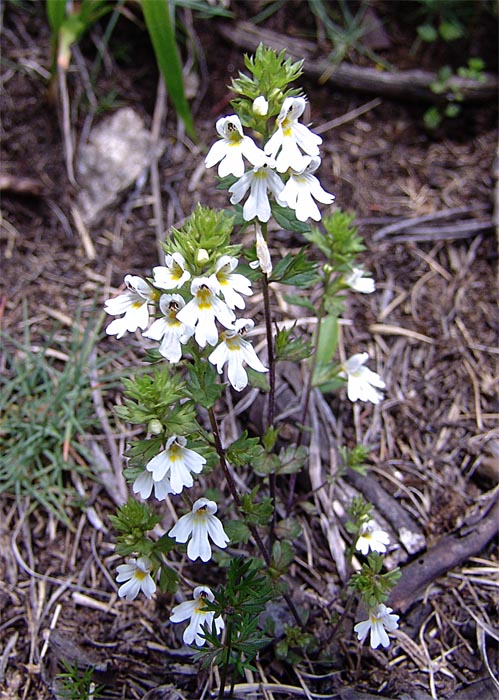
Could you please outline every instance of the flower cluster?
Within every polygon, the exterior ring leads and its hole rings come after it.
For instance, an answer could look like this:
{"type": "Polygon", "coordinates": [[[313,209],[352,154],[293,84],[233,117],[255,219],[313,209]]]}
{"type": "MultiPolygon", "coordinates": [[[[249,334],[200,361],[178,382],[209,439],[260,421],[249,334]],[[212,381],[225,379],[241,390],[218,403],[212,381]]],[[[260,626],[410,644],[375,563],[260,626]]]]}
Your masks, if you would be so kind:
{"type": "MultiPolygon", "coordinates": [[[[186,345],[192,337],[200,349],[220,343],[208,358],[221,374],[224,365],[228,365],[228,379],[237,392],[247,387],[248,379],[244,364],[248,365],[258,372],[267,372],[252,346],[243,336],[254,326],[253,321],[244,318],[236,319],[235,309],[245,309],[245,298],[253,294],[250,281],[243,275],[235,271],[238,265],[237,257],[222,255],[215,263],[213,273],[194,277],[186,264],[184,256],[178,252],[165,255],[165,265],[153,267],[153,278],[148,282],[137,276],[127,275],[124,279],[127,291],[105,302],[104,310],[110,315],[121,316],[110,323],[106,330],[107,334],[121,338],[128,332],[143,331],[142,336],[159,342],[159,353],[172,364],[178,363],[183,357],[186,345]],[[220,337],[217,323],[224,328],[220,337]],[[151,317],[155,318],[149,327],[151,317]]],[[[146,475],[136,491],[149,487],[146,475]]]]}
{"type": "MultiPolygon", "coordinates": [[[[335,199],[333,195],[325,191],[314,174],[320,166],[319,147],[323,139],[299,121],[305,110],[306,98],[289,96],[284,99],[277,119],[274,133],[261,148],[248,136],[244,134],[241,122],[237,115],[231,115],[220,118],[216,124],[216,130],[221,138],[212,145],[205,159],[207,169],[218,164],[218,173],[220,177],[231,175],[239,179],[229,187],[231,204],[239,204],[249,194],[243,206],[243,218],[247,221],[258,220],[265,223],[269,221],[271,214],[270,193],[278,205],[294,210],[297,220],[304,222],[310,218],[319,222],[321,215],[316,203],[331,204],[335,199]],[[245,172],[245,159],[250,165],[245,172]]],[[[263,95],[253,102],[254,113],[265,116],[268,105],[263,95]]]]}

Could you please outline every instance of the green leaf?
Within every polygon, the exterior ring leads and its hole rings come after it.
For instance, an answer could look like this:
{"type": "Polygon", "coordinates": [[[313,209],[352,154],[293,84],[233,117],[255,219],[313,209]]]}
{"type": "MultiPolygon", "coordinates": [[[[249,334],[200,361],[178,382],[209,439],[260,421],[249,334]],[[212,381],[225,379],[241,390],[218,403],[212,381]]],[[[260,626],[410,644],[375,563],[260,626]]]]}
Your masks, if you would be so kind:
{"type": "Polygon", "coordinates": [[[424,41],[430,43],[435,42],[438,37],[438,33],[436,29],[433,25],[429,24],[422,24],[417,27],[417,33],[420,38],[424,41]]]}
{"type": "Polygon", "coordinates": [[[291,334],[294,330],[294,326],[287,329],[278,329],[275,340],[275,354],[276,360],[283,360],[297,362],[308,357],[312,354],[312,346],[310,342],[300,337],[292,339],[291,334]]]}
{"type": "Polygon", "coordinates": [[[246,367],[246,371],[248,376],[249,385],[258,389],[263,392],[268,393],[270,390],[270,386],[267,377],[267,373],[259,372],[249,367],[246,367]]]}
{"type": "Polygon", "coordinates": [[[460,114],[461,110],[461,106],[455,103],[451,103],[446,106],[444,113],[445,117],[454,118],[460,114]]]}
{"type": "Polygon", "coordinates": [[[362,238],[358,233],[354,221],[356,216],[352,213],[345,212],[338,208],[331,215],[323,217],[324,231],[315,226],[309,233],[303,235],[307,240],[317,246],[324,256],[334,272],[349,272],[352,268],[359,253],[366,249],[362,238]]]}
{"type": "Polygon", "coordinates": [[[282,539],[288,539],[292,540],[300,536],[301,532],[301,527],[297,521],[291,518],[287,518],[278,522],[275,531],[277,538],[282,539]]]}
{"type": "Polygon", "coordinates": [[[228,461],[235,467],[243,466],[250,463],[257,458],[263,453],[263,448],[259,443],[259,437],[249,438],[248,436],[248,432],[244,431],[241,436],[230,445],[226,452],[228,461]]]}
{"type": "Polygon", "coordinates": [[[266,431],[262,438],[262,442],[264,447],[267,452],[270,452],[274,447],[276,443],[279,433],[278,429],[273,426],[269,426],[266,431]]]}
{"type": "Polygon", "coordinates": [[[146,504],[138,502],[131,497],[126,503],[119,507],[115,515],[110,515],[109,518],[115,529],[122,533],[130,534],[135,530],[139,530],[143,533],[153,529],[160,521],[161,517],[151,512],[146,504]]]}
{"type": "Polygon", "coordinates": [[[178,115],[182,120],[190,137],[196,140],[196,134],[189,106],[184,93],[182,70],[176,44],[174,27],[171,18],[174,13],[174,4],[164,0],[141,0],[141,6],[159,67],[163,75],[167,89],[178,115]]]}
{"type": "Polygon", "coordinates": [[[462,26],[459,22],[455,21],[444,21],[440,23],[438,30],[443,40],[448,42],[457,40],[463,36],[464,30],[462,26]]]}
{"type": "Polygon", "coordinates": [[[250,532],[248,526],[244,522],[236,520],[230,521],[224,521],[224,528],[226,533],[230,540],[231,544],[241,543],[246,544],[249,540],[250,536],[250,532]]]}
{"type": "Polygon", "coordinates": [[[174,594],[177,590],[178,586],[178,574],[171,568],[164,564],[162,564],[160,570],[159,587],[162,592],[174,594]]]}
{"type": "Polygon", "coordinates": [[[303,288],[308,288],[314,285],[319,279],[316,263],[308,259],[303,248],[296,254],[288,254],[277,263],[270,276],[270,281],[297,286],[303,288]]]}
{"type": "Polygon", "coordinates": [[[317,351],[317,366],[319,367],[329,366],[336,351],[338,340],[338,316],[330,314],[321,319],[320,322],[319,341],[317,351]]]}
{"type": "Polygon", "coordinates": [[[288,303],[292,305],[298,306],[310,310],[315,316],[316,312],[316,309],[313,303],[309,299],[308,297],[302,297],[297,295],[291,294],[284,294],[284,300],[288,303]]]}
{"type": "Polygon", "coordinates": [[[268,497],[264,497],[261,502],[254,502],[258,491],[258,487],[256,487],[248,494],[244,494],[242,498],[241,509],[245,522],[249,525],[268,525],[273,513],[273,507],[271,499],[268,497]]]}
{"type": "Polygon", "coordinates": [[[433,106],[426,110],[423,117],[424,123],[427,128],[432,130],[438,128],[442,121],[442,117],[437,107],[433,106]]]}
{"type": "Polygon", "coordinates": [[[189,391],[191,398],[204,408],[208,409],[212,408],[221,396],[224,389],[224,385],[219,383],[216,371],[210,363],[201,359],[195,357],[193,363],[189,368],[189,375],[190,379],[187,383],[187,390],[189,391]]]}
{"type": "Polygon", "coordinates": [[[259,458],[254,460],[251,464],[254,472],[259,475],[276,474],[280,466],[280,461],[278,455],[268,452],[264,452],[259,458]]]}
{"type": "Polygon", "coordinates": [[[284,207],[272,202],[271,207],[272,213],[279,226],[286,230],[301,233],[305,233],[310,231],[310,226],[305,222],[299,221],[296,217],[295,211],[288,207],[284,207]]]}
{"type": "Polygon", "coordinates": [[[276,576],[278,577],[284,575],[287,571],[294,558],[294,552],[292,546],[288,541],[284,540],[285,541],[276,541],[273,546],[272,551],[272,561],[270,570],[271,576],[276,576]]]}
{"type": "Polygon", "coordinates": [[[47,15],[52,33],[57,36],[66,15],[66,0],[46,0],[46,5],[47,15]]]}
{"type": "Polygon", "coordinates": [[[290,445],[281,449],[279,453],[279,467],[277,471],[279,475],[291,474],[296,473],[302,469],[306,462],[308,457],[308,449],[304,446],[297,447],[294,445],[290,445]]]}
{"type": "Polygon", "coordinates": [[[169,553],[175,547],[176,541],[172,538],[165,534],[160,537],[160,539],[155,542],[153,546],[153,552],[164,554],[169,553]]]}

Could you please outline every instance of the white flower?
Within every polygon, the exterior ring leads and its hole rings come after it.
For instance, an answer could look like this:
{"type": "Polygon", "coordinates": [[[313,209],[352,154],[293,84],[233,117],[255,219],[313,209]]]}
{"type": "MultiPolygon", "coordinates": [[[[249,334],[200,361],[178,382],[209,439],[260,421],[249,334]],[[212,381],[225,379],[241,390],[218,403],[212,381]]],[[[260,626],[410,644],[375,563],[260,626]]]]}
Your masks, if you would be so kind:
{"type": "Polygon", "coordinates": [[[149,461],[146,466],[146,470],[152,473],[153,481],[160,482],[168,475],[171,493],[178,494],[182,492],[184,486],[190,488],[193,484],[192,472],[197,473],[201,472],[206,461],[206,459],[194,451],[185,447],[187,441],[184,437],[174,435],[168,438],[165,449],[149,461]]]}
{"type": "Polygon", "coordinates": [[[390,542],[389,535],[384,531],[376,528],[376,524],[372,519],[361,524],[359,535],[355,548],[363,554],[367,555],[370,549],[374,552],[383,553],[386,551],[386,547],[390,542]]]}
{"type": "Polygon", "coordinates": [[[117,582],[122,583],[118,591],[119,597],[123,597],[129,600],[134,600],[141,590],[149,600],[156,590],[156,585],[150,574],[151,568],[151,562],[145,557],[139,557],[138,559],[130,558],[128,564],[118,565],[117,570],[118,574],[116,578],[117,582]]]}
{"type": "Polygon", "coordinates": [[[290,169],[300,172],[303,168],[303,153],[312,156],[319,156],[319,146],[322,142],[322,138],[313,133],[304,125],[297,122],[305,110],[306,100],[302,97],[288,97],[284,101],[279,115],[277,119],[277,130],[265,145],[265,153],[275,158],[277,155],[276,164],[277,170],[282,173],[290,169]]]}
{"type": "Polygon", "coordinates": [[[203,646],[206,640],[202,635],[206,627],[211,632],[213,621],[215,624],[216,633],[220,634],[224,627],[224,622],[220,615],[214,618],[215,612],[206,609],[204,602],[206,600],[213,602],[214,596],[211,590],[205,586],[197,586],[193,592],[193,600],[183,602],[174,607],[170,616],[170,621],[175,623],[182,622],[188,619],[190,620],[189,624],[183,634],[183,640],[186,644],[190,644],[194,643],[198,646],[203,646]]]}
{"type": "Polygon", "coordinates": [[[212,145],[205,159],[205,164],[208,169],[219,162],[218,173],[221,178],[231,174],[240,178],[244,172],[244,166],[243,155],[252,165],[256,165],[264,160],[264,153],[254,142],[250,137],[244,135],[240,119],[237,115],[231,115],[219,119],[216,123],[216,130],[222,138],[212,145]]]}
{"type": "Polygon", "coordinates": [[[205,498],[200,498],[193,504],[191,513],[182,516],[168,534],[179,543],[186,543],[191,536],[187,549],[187,557],[193,561],[200,557],[204,563],[211,558],[211,547],[209,537],[213,540],[214,544],[221,548],[225,548],[230,540],[224,530],[221,522],[215,515],[217,508],[216,503],[205,498]]]}
{"type": "Polygon", "coordinates": [[[360,268],[353,268],[350,274],[344,278],[344,283],[355,291],[365,294],[373,293],[376,288],[374,279],[368,277],[364,277],[364,270],[360,268]]]}
{"type": "Polygon", "coordinates": [[[263,95],[258,96],[253,102],[252,109],[254,114],[258,116],[266,116],[268,113],[269,103],[263,95]]]}
{"type": "Polygon", "coordinates": [[[214,351],[210,354],[208,358],[211,363],[217,366],[218,373],[222,373],[223,367],[228,362],[228,380],[236,391],[241,391],[247,386],[248,382],[247,374],[242,363],[246,362],[250,367],[259,372],[267,372],[268,370],[260,361],[252,345],[242,337],[245,332],[254,326],[254,321],[247,319],[239,319],[234,323],[234,328],[226,331],[221,334],[222,341],[214,351]]]}
{"type": "Polygon", "coordinates": [[[383,394],[377,390],[385,388],[385,383],[378,374],[363,366],[368,358],[368,352],[355,354],[351,357],[343,364],[343,368],[339,375],[347,378],[347,394],[350,401],[354,402],[358,400],[371,402],[377,405],[383,398],[383,394]]]}
{"type": "Polygon", "coordinates": [[[209,279],[213,282],[213,286],[217,293],[221,292],[227,305],[231,309],[237,308],[241,309],[245,308],[245,301],[241,295],[251,296],[253,292],[251,288],[251,282],[241,274],[233,272],[238,264],[237,258],[225,255],[217,261],[215,274],[211,275],[209,279]]]}
{"type": "Polygon", "coordinates": [[[149,471],[146,468],[135,480],[132,487],[133,493],[139,494],[141,498],[145,500],[149,498],[154,487],[154,494],[156,499],[160,501],[165,500],[166,496],[174,493],[171,487],[169,475],[167,472],[160,481],[154,481],[153,474],[149,471]]]}
{"type": "Polygon", "coordinates": [[[283,190],[278,197],[279,204],[294,209],[298,220],[303,222],[310,218],[316,221],[321,220],[321,215],[314,199],[324,204],[330,204],[334,201],[335,197],[323,189],[318,179],[313,173],[317,170],[322,160],[318,157],[303,156],[303,168],[299,171],[291,171],[290,176],[283,190]]]}
{"type": "Polygon", "coordinates": [[[263,222],[268,222],[271,215],[271,209],[268,194],[269,189],[276,199],[285,187],[278,174],[272,169],[275,165],[274,159],[267,159],[262,164],[248,171],[228,189],[232,196],[230,200],[232,204],[237,204],[243,199],[250,188],[250,194],[243,207],[243,216],[244,220],[249,221],[256,217],[263,222]]]}
{"type": "Polygon", "coordinates": [[[256,231],[256,248],[257,260],[250,262],[249,264],[252,269],[257,269],[259,266],[261,270],[265,275],[270,275],[273,268],[269,249],[266,241],[262,233],[260,225],[256,223],[255,225],[256,231]]]}
{"type": "Polygon", "coordinates": [[[116,315],[125,314],[122,318],[113,320],[106,329],[107,335],[115,335],[119,339],[127,332],[135,332],[138,328],[143,329],[147,327],[149,320],[148,302],[153,300],[155,293],[147,283],[141,277],[130,275],[126,275],[124,281],[127,288],[126,292],[106,301],[104,307],[105,312],[111,315],[116,315]]]}
{"type": "Polygon", "coordinates": [[[369,619],[358,623],[354,626],[354,630],[357,634],[359,640],[362,644],[370,631],[370,645],[375,650],[380,644],[384,647],[388,647],[390,643],[386,630],[392,631],[398,628],[398,623],[399,615],[392,614],[392,608],[386,607],[384,604],[380,604],[369,610],[369,619]]]}
{"type": "Polygon", "coordinates": [[[189,327],[182,323],[177,318],[177,312],[184,307],[185,303],[184,299],[178,294],[165,294],[160,297],[159,307],[164,316],[154,321],[147,332],[143,333],[143,336],[155,340],[161,340],[159,351],[163,357],[167,359],[172,363],[177,363],[181,359],[182,353],[181,344],[185,344],[194,333],[194,328],[189,327]]]}
{"type": "Polygon", "coordinates": [[[153,268],[153,281],[155,286],[161,289],[169,290],[182,287],[184,283],[188,281],[191,276],[189,271],[185,267],[185,260],[181,253],[175,251],[174,254],[165,254],[165,266],[158,266],[153,268]]]}
{"type": "Polygon", "coordinates": [[[226,328],[230,328],[236,316],[229,306],[216,296],[217,290],[211,279],[204,277],[193,279],[190,292],[194,296],[177,314],[177,320],[189,327],[195,327],[195,339],[199,346],[204,348],[206,344],[215,345],[218,340],[218,333],[215,322],[215,318],[226,328]]]}

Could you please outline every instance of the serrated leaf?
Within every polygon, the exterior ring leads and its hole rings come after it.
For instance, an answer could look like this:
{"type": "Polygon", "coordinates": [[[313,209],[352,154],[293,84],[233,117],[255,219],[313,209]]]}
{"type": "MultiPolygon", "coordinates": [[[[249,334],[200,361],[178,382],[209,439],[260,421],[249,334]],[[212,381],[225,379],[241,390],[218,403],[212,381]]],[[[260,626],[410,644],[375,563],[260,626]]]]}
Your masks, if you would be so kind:
{"type": "Polygon", "coordinates": [[[287,329],[278,329],[275,340],[275,354],[276,360],[298,362],[308,357],[312,354],[312,346],[310,342],[300,337],[292,338],[290,334],[294,331],[294,326],[287,329]]]}
{"type": "Polygon", "coordinates": [[[204,408],[208,409],[212,408],[222,395],[224,389],[224,385],[219,383],[216,371],[210,363],[197,359],[194,362],[189,368],[189,380],[187,383],[187,389],[191,398],[204,408]]]}
{"type": "Polygon", "coordinates": [[[308,260],[305,256],[305,250],[303,249],[296,254],[288,254],[277,263],[270,276],[270,281],[278,282],[304,288],[308,288],[317,282],[319,278],[317,271],[317,266],[315,262],[308,260]]]}
{"type": "Polygon", "coordinates": [[[227,460],[235,467],[239,467],[250,463],[257,458],[263,453],[263,448],[260,444],[259,437],[249,438],[248,436],[248,432],[244,431],[241,436],[230,445],[227,450],[227,460]]]}
{"type": "Polygon", "coordinates": [[[273,546],[272,551],[272,561],[271,568],[280,575],[283,575],[287,570],[289,566],[294,560],[294,551],[291,544],[288,541],[285,540],[281,541],[276,541],[273,546]]]}
{"type": "Polygon", "coordinates": [[[253,461],[251,465],[255,473],[262,476],[265,475],[278,473],[277,472],[280,466],[280,461],[278,455],[272,453],[266,452],[257,459],[253,461]]]}
{"type": "Polygon", "coordinates": [[[288,539],[292,540],[300,536],[302,530],[300,524],[294,519],[290,518],[286,518],[278,522],[276,526],[275,531],[276,536],[280,539],[288,539]]]}
{"type": "Polygon", "coordinates": [[[173,538],[171,538],[166,534],[164,534],[154,543],[153,548],[154,551],[159,553],[166,554],[170,552],[175,546],[176,542],[173,538]]]}
{"type": "Polygon", "coordinates": [[[240,543],[245,544],[249,541],[250,535],[250,531],[248,527],[244,522],[236,520],[230,521],[224,521],[224,529],[226,533],[230,540],[231,544],[235,544],[240,543]]]}
{"type": "Polygon", "coordinates": [[[308,458],[308,451],[306,447],[302,446],[297,447],[293,445],[291,445],[282,449],[279,454],[279,466],[277,472],[280,475],[291,474],[296,473],[302,469],[308,458]]]}

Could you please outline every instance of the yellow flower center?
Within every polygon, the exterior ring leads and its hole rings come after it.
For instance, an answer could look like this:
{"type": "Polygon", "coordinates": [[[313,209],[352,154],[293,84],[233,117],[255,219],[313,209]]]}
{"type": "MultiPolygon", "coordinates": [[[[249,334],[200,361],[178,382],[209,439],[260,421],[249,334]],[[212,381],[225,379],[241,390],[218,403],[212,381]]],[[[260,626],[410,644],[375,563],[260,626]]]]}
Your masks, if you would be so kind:
{"type": "Polygon", "coordinates": [[[197,301],[198,308],[201,310],[210,309],[212,308],[211,300],[211,293],[210,289],[206,286],[202,285],[196,293],[197,301]]]}
{"type": "Polygon", "coordinates": [[[169,459],[172,462],[180,461],[182,459],[182,455],[181,453],[182,449],[181,446],[174,442],[170,447],[168,451],[169,459]]]}
{"type": "Polygon", "coordinates": [[[239,339],[239,336],[229,337],[225,336],[225,343],[228,349],[233,352],[236,351],[236,352],[241,350],[239,339]]]}
{"type": "Polygon", "coordinates": [[[227,136],[230,146],[236,146],[240,144],[242,137],[238,131],[236,125],[229,122],[227,126],[227,130],[228,134],[227,136]]]}
{"type": "Polygon", "coordinates": [[[179,280],[182,276],[184,272],[184,271],[180,265],[175,261],[173,261],[171,270],[171,274],[174,279],[179,280]]]}

